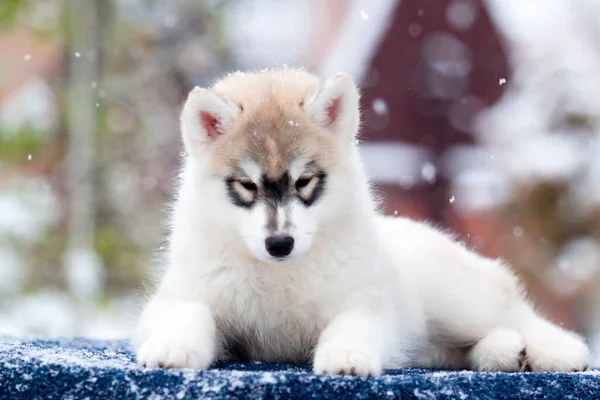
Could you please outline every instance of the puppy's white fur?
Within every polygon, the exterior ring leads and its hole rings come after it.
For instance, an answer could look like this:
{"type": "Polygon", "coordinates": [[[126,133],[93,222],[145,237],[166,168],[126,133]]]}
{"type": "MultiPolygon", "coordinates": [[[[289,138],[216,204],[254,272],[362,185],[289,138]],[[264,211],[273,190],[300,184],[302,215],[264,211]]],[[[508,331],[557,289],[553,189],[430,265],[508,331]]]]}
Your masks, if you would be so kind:
{"type": "MultiPolygon", "coordinates": [[[[375,204],[354,143],[359,121],[357,89],[348,77],[341,75],[323,81],[297,69],[230,76],[211,88],[192,91],[182,113],[182,132],[188,153],[173,214],[167,266],[157,290],[143,311],[134,340],[139,363],[148,366],[206,368],[216,359],[231,357],[232,346],[241,345],[247,358],[276,362],[312,362],[316,373],[378,375],[383,368],[422,367],[517,371],[528,367],[535,371],[569,371],[586,369],[589,359],[588,349],[580,337],[552,324],[536,313],[526,300],[515,276],[501,262],[481,257],[432,227],[403,218],[388,218],[377,215],[375,204]],[[229,203],[223,181],[234,160],[250,179],[256,182],[273,160],[273,154],[260,161],[244,153],[256,130],[247,127],[262,119],[277,127],[276,135],[292,135],[307,156],[321,156],[327,172],[326,190],[321,199],[310,207],[292,201],[287,228],[280,222],[285,213],[278,211],[278,228],[295,238],[296,246],[285,262],[276,262],[264,248],[266,212],[258,202],[250,211],[229,203]],[[198,117],[200,112],[209,112],[218,122],[212,134],[198,117]]],[[[293,180],[303,173],[307,159],[281,160],[293,180]]],[[[270,138],[263,138],[267,151],[281,151],[270,138]]]]}

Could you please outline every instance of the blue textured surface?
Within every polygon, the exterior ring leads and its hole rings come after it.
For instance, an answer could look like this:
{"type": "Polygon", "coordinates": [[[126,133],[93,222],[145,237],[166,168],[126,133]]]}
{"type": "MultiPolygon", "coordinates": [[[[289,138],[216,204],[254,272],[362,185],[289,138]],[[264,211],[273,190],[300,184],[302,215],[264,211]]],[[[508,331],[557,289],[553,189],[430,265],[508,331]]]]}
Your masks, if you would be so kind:
{"type": "Polygon", "coordinates": [[[207,371],[143,369],[136,366],[130,347],[123,341],[96,341],[83,339],[61,340],[21,340],[13,338],[3,338],[0,342],[0,399],[38,399],[91,398],[114,399],[143,398],[173,398],[177,399],[210,398],[246,399],[257,398],[353,398],[454,399],[600,399],[600,371],[564,374],[536,373],[480,373],[465,371],[395,370],[376,378],[334,377],[313,375],[308,366],[279,365],[255,363],[248,364],[230,363],[219,364],[207,371]]]}

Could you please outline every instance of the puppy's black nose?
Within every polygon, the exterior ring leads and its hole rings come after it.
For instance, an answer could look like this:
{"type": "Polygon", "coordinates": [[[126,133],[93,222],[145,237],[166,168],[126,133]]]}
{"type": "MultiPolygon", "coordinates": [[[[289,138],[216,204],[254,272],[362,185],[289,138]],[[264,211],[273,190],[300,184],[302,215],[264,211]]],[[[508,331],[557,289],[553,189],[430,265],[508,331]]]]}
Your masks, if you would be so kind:
{"type": "Polygon", "coordinates": [[[268,252],[271,256],[278,258],[282,258],[288,256],[292,251],[294,244],[294,239],[289,236],[282,236],[284,237],[277,236],[272,237],[268,237],[265,241],[265,245],[268,252]]]}

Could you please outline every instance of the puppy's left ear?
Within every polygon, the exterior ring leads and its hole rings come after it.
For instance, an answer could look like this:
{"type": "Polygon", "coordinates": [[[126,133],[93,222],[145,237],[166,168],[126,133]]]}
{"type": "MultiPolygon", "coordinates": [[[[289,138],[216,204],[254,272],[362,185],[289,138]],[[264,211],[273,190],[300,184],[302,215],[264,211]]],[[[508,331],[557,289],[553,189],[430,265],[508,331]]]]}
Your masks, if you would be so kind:
{"type": "Polygon", "coordinates": [[[241,113],[240,107],[232,101],[210,89],[196,87],[189,93],[188,98],[183,107],[180,118],[181,129],[184,142],[188,151],[192,152],[204,149],[221,136],[229,134],[232,127],[241,113]]]}
{"type": "Polygon", "coordinates": [[[359,93],[357,88],[353,81],[348,75],[342,74],[338,74],[324,81],[317,91],[309,95],[304,102],[304,109],[311,114],[316,121],[325,127],[337,133],[347,133],[353,136],[357,134],[359,119],[359,93]]]}

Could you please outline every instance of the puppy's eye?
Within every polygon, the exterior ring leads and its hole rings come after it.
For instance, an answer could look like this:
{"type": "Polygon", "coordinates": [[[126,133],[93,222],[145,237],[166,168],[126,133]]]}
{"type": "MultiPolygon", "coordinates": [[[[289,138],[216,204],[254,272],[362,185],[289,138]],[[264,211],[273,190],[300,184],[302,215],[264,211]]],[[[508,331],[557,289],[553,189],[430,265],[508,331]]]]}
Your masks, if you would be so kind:
{"type": "Polygon", "coordinates": [[[239,182],[242,187],[247,190],[251,192],[256,192],[257,190],[258,189],[256,184],[251,181],[247,180],[240,180],[239,182]]]}
{"type": "Polygon", "coordinates": [[[315,177],[313,176],[302,176],[297,180],[295,185],[297,190],[299,191],[307,187],[315,177]]]}

